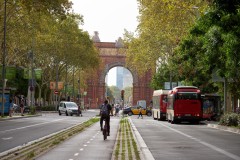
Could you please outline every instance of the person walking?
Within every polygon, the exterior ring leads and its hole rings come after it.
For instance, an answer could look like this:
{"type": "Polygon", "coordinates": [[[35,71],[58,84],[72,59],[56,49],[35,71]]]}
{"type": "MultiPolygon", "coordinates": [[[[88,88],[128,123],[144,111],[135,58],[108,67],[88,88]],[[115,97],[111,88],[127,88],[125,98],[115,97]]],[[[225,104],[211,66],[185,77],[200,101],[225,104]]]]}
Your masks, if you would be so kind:
{"type": "Polygon", "coordinates": [[[24,113],[23,115],[24,111],[24,107],[25,103],[24,97],[22,97],[20,102],[20,106],[21,116],[24,116],[24,113]]]}
{"type": "Polygon", "coordinates": [[[10,105],[9,110],[9,117],[12,117],[13,111],[14,111],[14,107],[12,99],[9,100],[10,105]]]}
{"type": "Polygon", "coordinates": [[[143,120],[142,110],[142,107],[140,105],[139,108],[139,112],[138,117],[139,119],[140,115],[143,120]]]}
{"type": "Polygon", "coordinates": [[[82,110],[80,104],[78,104],[78,114],[77,115],[82,117],[82,110]]]}

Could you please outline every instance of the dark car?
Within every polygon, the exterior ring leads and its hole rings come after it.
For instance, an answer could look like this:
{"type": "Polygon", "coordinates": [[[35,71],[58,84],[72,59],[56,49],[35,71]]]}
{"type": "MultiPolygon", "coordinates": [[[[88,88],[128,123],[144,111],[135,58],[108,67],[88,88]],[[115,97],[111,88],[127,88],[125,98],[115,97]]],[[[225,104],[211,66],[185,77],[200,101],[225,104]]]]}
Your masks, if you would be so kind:
{"type": "Polygon", "coordinates": [[[132,114],[131,107],[128,107],[123,109],[123,114],[128,114],[130,117],[132,115],[131,112],[132,114]]]}
{"type": "MultiPolygon", "coordinates": [[[[16,113],[20,113],[21,111],[20,106],[16,104],[13,104],[14,112],[16,113]]],[[[25,113],[29,113],[30,111],[30,107],[26,106],[24,106],[24,108],[23,112],[25,113]]]]}

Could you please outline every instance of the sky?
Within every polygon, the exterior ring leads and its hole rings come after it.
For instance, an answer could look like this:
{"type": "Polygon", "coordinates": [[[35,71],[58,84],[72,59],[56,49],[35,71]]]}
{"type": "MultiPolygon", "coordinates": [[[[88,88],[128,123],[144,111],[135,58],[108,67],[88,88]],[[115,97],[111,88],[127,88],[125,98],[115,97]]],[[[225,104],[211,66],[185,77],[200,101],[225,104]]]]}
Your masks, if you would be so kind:
{"type": "MultiPolygon", "coordinates": [[[[80,27],[85,31],[89,31],[88,32],[91,37],[94,35],[94,31],[98,31],[100,40],[102,42],[115,42],[119,37],[123,37],[124,29],[131,32],[135,32],[138,24],[137,15],[138,17],[138,5],[137,0],[71,0],[73,3],[73,11],[83,16],[84,21],[84,25],[80,27]]],[[[112,68],[108,74],[108,78],[107,82],[109,86],[116,85],[116,68],[112,68]]]]}
{"type": "Polygon", "coordinates": [[[117,75],[116,74],[116,67],[115,67],[111,69],[110,69],[108,73],[107,78],[108,78],[107,81],[108,86],[116,86],[117,75]]]}
{"type": "Polygon", "coordinates": [[[115,42],[119,37],[123,37],[124,29],[133,32],[136,30],[138,23],[137,17],[138,15],[138,5],[137,0],[71,0],[73,3],[73,8],[74,12],[83,15],[84,25],[82,26],[83,30],[87,31],[92,37],[95,31],[99,31],[99,37],[101,42],[115,42]]]}

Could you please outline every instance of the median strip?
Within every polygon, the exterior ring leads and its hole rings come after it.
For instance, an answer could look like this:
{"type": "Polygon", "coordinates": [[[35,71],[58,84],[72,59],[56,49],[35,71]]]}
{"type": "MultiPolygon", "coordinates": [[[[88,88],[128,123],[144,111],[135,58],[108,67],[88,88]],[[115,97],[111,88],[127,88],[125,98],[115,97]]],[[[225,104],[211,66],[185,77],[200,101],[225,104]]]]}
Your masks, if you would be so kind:
{"type": "Polygon", "coordinates": [[[136,143],[133,135],[131,127],[129,123],[128,118],[122,118],[120,122],[117,138],[115,145],[115,149],[113,154],[112,159],[117,160],[123,160],[127,159],[132,160],[140,160],[140,154],[136,143]]]}

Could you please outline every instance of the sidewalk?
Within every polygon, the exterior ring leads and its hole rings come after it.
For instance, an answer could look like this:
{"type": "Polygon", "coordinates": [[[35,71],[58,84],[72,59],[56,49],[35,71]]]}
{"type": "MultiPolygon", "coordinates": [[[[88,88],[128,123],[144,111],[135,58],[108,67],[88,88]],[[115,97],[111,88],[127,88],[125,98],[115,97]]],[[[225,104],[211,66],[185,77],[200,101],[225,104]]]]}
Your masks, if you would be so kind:
{"type": "Polygon", "coordinates": [[[217,129],[226,131],[238,134],[240,134],[240,129],[232,127],[219,125],[218,122],[214,121],[205,121],[205,123],[206,123],[208,127],[217,129]]]}

